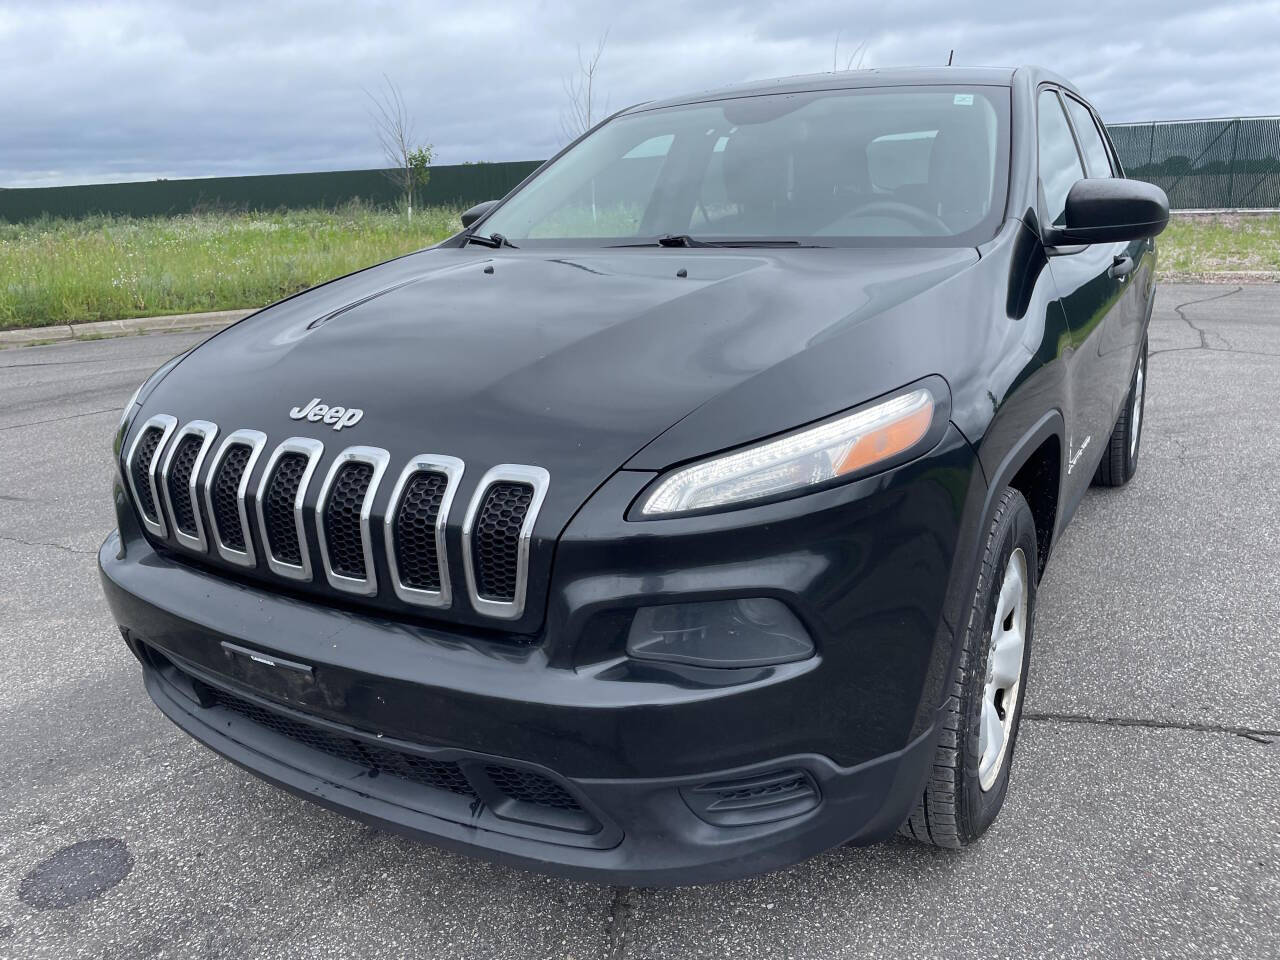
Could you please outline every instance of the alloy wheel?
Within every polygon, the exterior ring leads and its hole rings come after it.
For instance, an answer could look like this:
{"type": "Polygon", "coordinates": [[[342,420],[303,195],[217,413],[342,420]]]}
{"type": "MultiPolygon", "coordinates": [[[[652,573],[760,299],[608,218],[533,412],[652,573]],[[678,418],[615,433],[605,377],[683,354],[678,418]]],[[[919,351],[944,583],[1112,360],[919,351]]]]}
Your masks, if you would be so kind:
{"type": "Polygon", "coordinates": [[[1142,356],[1139,361],[1135,379],[1130,417],[1130,446],[1129,455],[1131,460],[1135,457],[1138,446],[1143,408],[1143,399],[1146,357],[1142,356]]]}
{"type": "Polygon", "coordinates": [[[1008,753],[1019,694],[1027,632],[1028,602],[1028,574],[1026,557],[1022,549],[1016,548],[1006,564],[988,645],[987,668],[979,721],[978,772],[981,789],[986,792],[996,783],[1008,753]]]}

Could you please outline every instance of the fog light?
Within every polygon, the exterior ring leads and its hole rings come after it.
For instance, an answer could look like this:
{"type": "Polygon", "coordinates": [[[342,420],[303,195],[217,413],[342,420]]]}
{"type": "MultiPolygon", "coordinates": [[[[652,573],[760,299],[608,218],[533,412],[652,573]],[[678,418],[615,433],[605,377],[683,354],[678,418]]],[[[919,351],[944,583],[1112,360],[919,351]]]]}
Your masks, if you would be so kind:
{"type": "Polygon", "coordinates": [[[640,608],[633,619],[627,643],[627,653],[634,658],[681,663],[710,667],[737,667],[770,665],[805,659],[813,654],[814,646],[805,629],[786,605],[769,597],[735,600],[672,604],[640,608]]]}

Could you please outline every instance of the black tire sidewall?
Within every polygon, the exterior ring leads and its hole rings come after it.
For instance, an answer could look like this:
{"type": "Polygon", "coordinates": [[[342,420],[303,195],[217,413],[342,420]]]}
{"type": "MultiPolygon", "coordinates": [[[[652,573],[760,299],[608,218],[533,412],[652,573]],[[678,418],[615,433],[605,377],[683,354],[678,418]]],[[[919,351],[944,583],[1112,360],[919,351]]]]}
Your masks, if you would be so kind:
{"type": "Polygon", "coordinates": [[[969,842],[981,835],[996,818],[1005,800],[1027,689],[1028,667],[1034,629],[1037,567],[1037,543],[1033,516],[1025,500],[1016,492],[1006,511],[999,519],[993,542],[997,545],[984,563],[979,585],[980,596],[975,598],[975,613],[969,628],[970,668],[963,679],[964,747],[956,793],[957,828],[964,842],[969,842]],[[1016,703],[1008,750],[1000,774],[990,790],[982,791],[978,773],[979,754],[978,750],[982,697],[986,675],[989,643],[1005,569],[1014,550],[1022,547],[1027,564],[1028,613],[1026,634],[1021,669],[1020,694],[1016,703]]]}

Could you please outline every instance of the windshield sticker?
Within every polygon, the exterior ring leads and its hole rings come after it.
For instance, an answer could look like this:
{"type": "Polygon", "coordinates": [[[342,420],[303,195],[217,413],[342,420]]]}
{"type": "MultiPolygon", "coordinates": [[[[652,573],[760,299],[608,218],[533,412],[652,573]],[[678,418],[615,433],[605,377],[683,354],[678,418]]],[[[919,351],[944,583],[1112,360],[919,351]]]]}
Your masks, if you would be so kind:
{"type": "Polygon", "coordinates": [[[964,105],[969,106],[974,104],[974,94],[955,94],[953,101],[954,105],[964,105]]]}

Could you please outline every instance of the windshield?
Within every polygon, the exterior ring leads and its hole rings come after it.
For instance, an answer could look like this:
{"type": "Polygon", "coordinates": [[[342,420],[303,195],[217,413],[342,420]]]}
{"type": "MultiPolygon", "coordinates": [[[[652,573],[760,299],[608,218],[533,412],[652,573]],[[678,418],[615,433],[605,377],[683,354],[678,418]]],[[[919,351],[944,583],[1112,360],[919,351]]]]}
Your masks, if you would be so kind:
{"type": "Polygon", "coordinates": [[[966,245],[990,239],[1002,218],[1008,171],[1009,90],[999,87],[920,86],[776,94],[638,111],[608,122],[553,163],[478,226],[479,235],[499,234],[514,242],[570,242],[600,245],[652,242],[667,236],[746,244],[770,240],[819,245],[966,245]]]}

